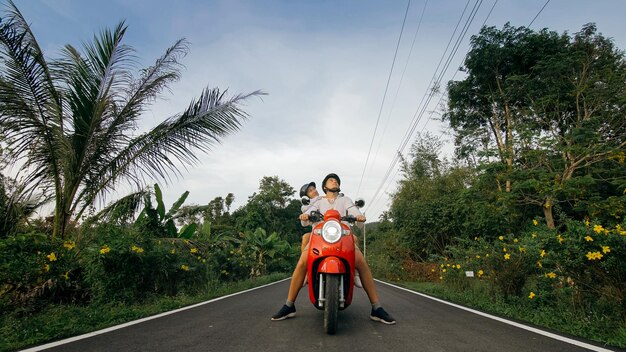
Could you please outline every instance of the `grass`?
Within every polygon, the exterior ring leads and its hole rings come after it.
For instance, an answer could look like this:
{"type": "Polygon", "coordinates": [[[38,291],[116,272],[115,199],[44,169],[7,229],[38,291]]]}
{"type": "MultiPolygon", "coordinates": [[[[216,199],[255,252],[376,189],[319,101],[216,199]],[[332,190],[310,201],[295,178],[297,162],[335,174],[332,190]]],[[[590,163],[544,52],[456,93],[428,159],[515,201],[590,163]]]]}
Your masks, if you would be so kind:
{"type": "Polygon", "coordinates": [[[396,282],[401,286],[426,294],[485,312],[555,330],[578,337],[598,342],[613,347],[626,348],[626,321],[617,321],[613,317],[593,312],[585,312],[575,309],[571,305],[563,303],[545,304],[540,304],[525,297],[520,297],[505,299],[488,293],[486,287],[478,282],[473,283],[461,290],[440,283],[424,282],[402,282],[396,282]]]}
{"type": "Polygon", "coordinates": [[[78,335],[168,311],[273,282],[288,277],[288,274],[271,274],[271,275],[239,282],[227,283],[216,283],[209,286],[206,291],[196,295],[181,295],[170,297],[153,297],[140,304],[129,305],[127,304],[51,305],[35,313],[24,310],[18,310],[0,316],[0,351],[9,351],[78,335]]]}

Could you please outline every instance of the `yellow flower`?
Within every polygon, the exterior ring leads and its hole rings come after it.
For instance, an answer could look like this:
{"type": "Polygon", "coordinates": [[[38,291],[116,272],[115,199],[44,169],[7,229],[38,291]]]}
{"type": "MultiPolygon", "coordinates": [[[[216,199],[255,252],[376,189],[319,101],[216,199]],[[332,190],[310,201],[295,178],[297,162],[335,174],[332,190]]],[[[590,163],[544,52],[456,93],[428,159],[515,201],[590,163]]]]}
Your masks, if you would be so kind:
{"type": "Polygon", "coordinates": [[[610,252],[611,251],[609,246],[601,246],[602,248],[603,253],[605,253],[605,254],[610,252]]]}
{"type": "Polygon", "coordinates": [[[557,239],[561,245],[564,241],[565,241],[563,237],[559,234],[557,235],[557,239]]]}
{"type": "Polygon", "coordinates": [[[515,238],[514,241],[514,243],[518,243],[519,242],[517,238],[515,238]]]}
{"type": "Polygon", "coordinates": [[[545,276],[551,279],[557,278],[555,277],[557,276],[554,272],[550,272],[546,274],[545,275],[545,276]]]}
{"type": "Polygon", "coordinates": [[[444,266],[444,264],[442,264],[441,263],[440,268],[443,268],[444,266]]]}
{"type": "Polygon", "coordinates": [[[537,234],[533,232],[531,235],[532,238],[536,238],[537,236],[537,234]]]}
{"type": "Polygon", "coordinates": [[[431,269],[431,272],[435,272],[435,269],[431,269]]]}
{"type": "Polygon", "coordinates": [[[546,256],[547,255],[546,251],[542,249],[540,253],[540,257],[542,258],[546,256]]]}
{"type": "Polygon", "coordinates": [[[198,251],[198,249],[196,248],[191,248],[190,251],[190,253],[194,254],[192,253],[197,253],[198,251]]]}
{"type": "Polygon", "coordinates": [[[482,257],[480,255],[476,255],[476,259],[480,259],[482,257]]]}
{"type": "Polygon", "coordinates": [[[46,256],[50,262],[56,261],[57,259],[56,254],[53,252],[51,253],[50,254],[46,256]]]}
{"type": "Polygon", "coordinates": [[[509,255],[508,253],[504,255],[504,259],[506,260],[509,260],[510,258],[510,253],[509,255]]]}
{"type": "Polygon", "coordinates": [[[537,261],[537,266],[540,268],[542,268],[542,263],[539,261],[537,261]]]}
{"type": "Polygon", "coordinates": [[[588,252],[586,255],[589,261],[596,260],[600,260],[603,256],[600,252],[588,252]]]}
{"type": "Polygon", "coordinates": [[[525,253],[526,251],[527,250],[523,247],[522,246],[518,247],[518,249],[521,253],[525,253]]]}
{"type": "MultiPolygon", "coordinates": [[[[461,267],[458,263],[456,266],[457,269],[460,269],[461,267]]],[[[607,246],[607,248],[608,248],[608,247],[607,246]]]]}
{"type": "Polygon", "coordinates": [[[584,239],[588,242],[591,242],[595,240],[590,236],[586,236],[584,239]]]}
{"type": "Polygon", "coordinates": [[[144,249],[140,247],[133,245],[131,248],[131,250],[137,253],[140,253],[144,252],[144,249]]]}
{"type": "Polygon", "coordinates": [[[175,254],[176,252],[175,248],[174,250],[173,248],[170,252],[171,254],[175,254]]]}
{"type": "Polygon", "coordinates": [[[202,263],[206,263],[206,259],[202,259],[202,263]]]}
{"type": "Polygon", "coordinates": [[[504,239],[504,236],[500,236],[497,238],[501,241],[505,240],[504,239]]]}
{"type": "Polygon", "coordinates": [[[443,280],[443,277],[441,276],[440,275],[439,280],[443,280]]]}
{"type": "Polygon", "coordinates": [[[486,257],[487,257],[491,256],[487,253],[485,256],[486,257]]]}
{"type": "Polygon", "coordinates": [[[448,267],[452,266],[448,263],[448,264],[445,265],[448,267]]]}
{"type": "Polygon", "coordinates": [[[65,272],[64,276],[63,274],[62,276],[66,281],[69,280],[69,272],[65,272]]]}
{"type": "Polygon", "coordinates": [[[603,232],[604,229],[603,228],[601,225],[594,225],[594,230],[593,228],[594,232],[595,232],[599,234],[599,233],[603,232]]]}
{"type": "Polygon", "coordinates": [[[507,252],[507,251],[506,247],[503,247],[503,252],[507,252]]]}
{"type": "Polygon", "coordinates": [[[182,264],[181,267],[181,269],[185,271],[189,271],[189,266],[184,264],[182,264]]]}
{"type": "Polygon", "coordinates": [[[102,246],[99,252],[101,253],[99,254],[105,254],[109,252],[110,252],[110,247],[106,246],[108,245],[103,245],[105,246],[102,246]]]}
{"type": "Polygon", "coordinates": [[[531,291],[528,297],[529,299],[533,299],[536,295],[535,293],[531,291]]]}
{"type": "Polygon", "coordinates": [[[442,271],[443,273],[447,272],[447,269],[443,269],[442,271]]]}
{"type": "Polygon", "coordinates": [[[479,241],[481,239],[479,237],[475,237],[474,239],[475,241],[479,241]]]}
{"type": "Polygon", "coordinates": [[[478,273],[479,278],[480,276],[484,275],[484,271],[483,270],[479,270],[478,273]]]}
{"type": "Polygon", "coordinates": [[[616,233],[620,234],[621,235],[626,235],[626,231],[622,229],[621,225],[617,224],[615,228],[616,228],[616,233]]]}
{"type": "Polygon", "coordinates": [[[533,223],[536,227],[538,225],[538,221],[535,219],[534,218],[533,223]]]}
{"type": "Polygon", "coordinates": [[[47,264],[44,265],[44,270],[47,272],[49,272],[50,268],[51,267],[47,264]]]}
{"type": "Polygon", "coordinates": [[[585,226],[587,226],[588,227],[590,223],[588,219],[587,218],[584,222],[585,226]]]}
{"type": "Polygon", "coordinates": [[[73,241],[65,241],[63,245],[66,249],[71,250],[75,247],[75,242],[73,241]]]}

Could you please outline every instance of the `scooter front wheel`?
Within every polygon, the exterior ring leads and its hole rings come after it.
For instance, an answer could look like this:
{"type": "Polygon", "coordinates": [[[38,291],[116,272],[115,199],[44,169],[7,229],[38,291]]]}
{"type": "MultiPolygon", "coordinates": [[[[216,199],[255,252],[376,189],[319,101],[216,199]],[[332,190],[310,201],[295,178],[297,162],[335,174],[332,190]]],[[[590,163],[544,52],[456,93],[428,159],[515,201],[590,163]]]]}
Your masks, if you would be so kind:
{"type": "Polygon", "coordinates": [[[339,275],[334,275],[326,274],[325,291],[325,297],[326,299],[324,309],[324,329],[327,334],[335,334],[337,329],[338,321],[337,323],[339,306],[339,281],[342,277],[339,275]]]}

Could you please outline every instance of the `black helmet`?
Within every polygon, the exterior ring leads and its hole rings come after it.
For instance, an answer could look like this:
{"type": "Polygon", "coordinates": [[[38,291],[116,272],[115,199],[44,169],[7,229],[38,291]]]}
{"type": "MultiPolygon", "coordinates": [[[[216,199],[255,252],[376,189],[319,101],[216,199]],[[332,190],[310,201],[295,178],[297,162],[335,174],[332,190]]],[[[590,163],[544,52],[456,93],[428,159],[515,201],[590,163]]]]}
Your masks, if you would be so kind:
{"type": "Polygon", "coordinates": [[[341,183],[341,181],[338,175],[334,173],[330,173],[323,179],[322,186],[324,192],[325,194],[327,189],[326,187],[326,183],[328,180],[328,179],[332,178],[336,179],[338,184],[340,185],[341,183]]]}
{"type": "Polygon", "coordinates": [[[312,186],[312,187],[316,188],[316,186],[315,182],[311,182],[307,184],[305,184],[303,185],[300,190],[300,197],[303,197],[307,195],[307,192],[308,188],[312,186]]]}

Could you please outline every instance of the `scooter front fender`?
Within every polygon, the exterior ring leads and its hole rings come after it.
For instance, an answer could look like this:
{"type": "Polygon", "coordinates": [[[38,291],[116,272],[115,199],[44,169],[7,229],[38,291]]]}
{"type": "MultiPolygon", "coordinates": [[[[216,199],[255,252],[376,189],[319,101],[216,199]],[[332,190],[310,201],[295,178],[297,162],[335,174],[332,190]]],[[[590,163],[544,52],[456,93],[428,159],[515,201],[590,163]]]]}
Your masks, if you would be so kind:
{"type": "Polygon", "coordinates": [[[318,269],[318,273],[337,274],[344,274],[348,272],[343,262],[339,258],[335,257],[327,257],[322,260],[319,264],[318,269]]]}

